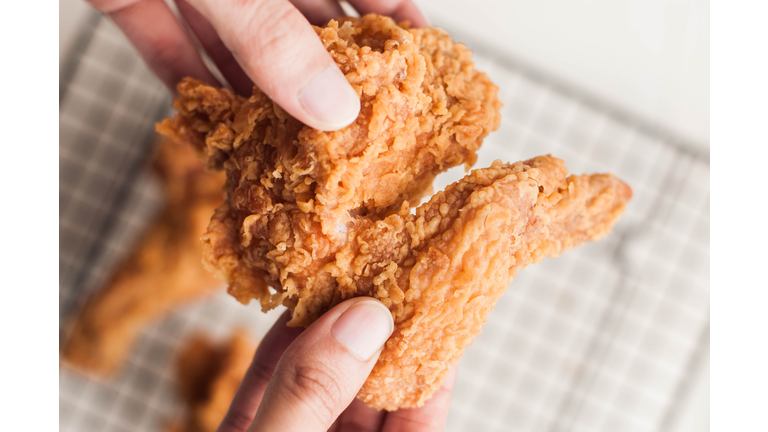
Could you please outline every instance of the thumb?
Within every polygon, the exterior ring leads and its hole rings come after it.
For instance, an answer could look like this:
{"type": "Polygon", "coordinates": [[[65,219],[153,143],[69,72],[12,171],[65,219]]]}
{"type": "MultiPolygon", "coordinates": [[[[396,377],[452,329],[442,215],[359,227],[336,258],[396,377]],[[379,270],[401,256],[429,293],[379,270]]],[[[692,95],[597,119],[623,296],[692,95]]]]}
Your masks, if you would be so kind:
{"type": "Polygon", "coordinates": [[[268,0],[229,2],[221,2],[213,0],[187,0],[203,15],[208,18],[225,45],[245,72],[257,86],[282,108],[303,123],[319,130],[336,130],[347,126],[357,118],[360,108],[359,97],[328,53],[307,19],[288,0],[268,0]]]}
{"type": "Polygon", "coordinates": [[[333,308],[309,327],[289,346],[278,363],[265,392],[261,405],[249,430],[270,431],[326,431],[353,400],[373,368],[384,343],[392,333],[394,326],[390,311],[378,300],[362,297],[349,300],[333,308]]]}

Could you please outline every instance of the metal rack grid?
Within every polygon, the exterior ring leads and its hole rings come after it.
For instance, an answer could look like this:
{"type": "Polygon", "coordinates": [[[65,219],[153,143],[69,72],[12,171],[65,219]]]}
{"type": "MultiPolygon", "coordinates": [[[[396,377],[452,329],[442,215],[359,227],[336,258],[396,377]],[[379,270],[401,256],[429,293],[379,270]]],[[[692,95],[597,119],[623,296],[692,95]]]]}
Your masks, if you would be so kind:
{"type": "MultiPolygon", "coordinates": [[[[502,126],[485,141],[475,167],[487,166],[495,159],[515,161],[547,153],[563,158],[573,172],[613,172],[632,186],[635,194],[619,224],[603,242],[590,244],[522,271],[496,306],[482,332],[463,357],[447,430],[586,431],[667,431],[678,410],[691,373],[709,344],[709,156],[691,152],[648,130],[503,60],[485,56],[480,46],[475,55],[476,64],[501,88],[502,126]]],[[[60,106],[60,329],[64,329],[67,317],[79,308],[136,240],[161,202],[156,182],[142,167],[153,138],[153,123],[169,112],[170,98],[111,22],[94,14],[70,60],[69,76],[64,78],[60,106]]],[[[173,352],[188,334],[200,330],[222,338],[235,326],[247,326],[258,339],[280,312],[262,314],[257,307],[244,307],[223,293],[176,311],[145,330],[120,374],[110,381],[89,380],[62,368],[60,372],[60,431],[155,431],[180,414],[180,404],[174,393],[173,352]]],[[[437,178],[436,190],[463,176],[463,169],[455,168],[437,178]]]]}

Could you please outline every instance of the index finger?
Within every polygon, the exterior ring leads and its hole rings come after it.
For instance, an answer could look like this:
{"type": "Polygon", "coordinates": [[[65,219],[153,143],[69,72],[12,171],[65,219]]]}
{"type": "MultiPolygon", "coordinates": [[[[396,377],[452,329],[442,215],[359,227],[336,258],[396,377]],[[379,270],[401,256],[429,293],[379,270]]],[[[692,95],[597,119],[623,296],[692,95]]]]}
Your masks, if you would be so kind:
{"type": "Polygon", "coordinates": [[[223,4],[212,0],[188,0],[192,5],[207,18],[245,72],[259,88],[284,110],[303,123],[317,129],[325,131],[338,130],[352,123],[358,116],[360,109],[359,97],[329,54],[313,28],[304,16],[286,0],[258,0],[246,2],[227,2],[223,4]]]}
{"type": "Polygon", "coordinates": [[[208,70],[189,36],[163,0],[88,0],[93,6],[110,17],[136,48],[158,78],[175,94],[177,84],[186,75],[213,85],[217,85],[217,80],[208,70]]]}
{"type": "Polygon", "coordinates": [[[286,311],[278,319],[259,344],[253,360],[243,379],[217,432],[244,432],[251,424],[262,400],[265,390],[277,363],[286,349],[304,329],[303,328],[287,327],[287,323],[290,319],[291,315],[290,311],[286,311]]]}

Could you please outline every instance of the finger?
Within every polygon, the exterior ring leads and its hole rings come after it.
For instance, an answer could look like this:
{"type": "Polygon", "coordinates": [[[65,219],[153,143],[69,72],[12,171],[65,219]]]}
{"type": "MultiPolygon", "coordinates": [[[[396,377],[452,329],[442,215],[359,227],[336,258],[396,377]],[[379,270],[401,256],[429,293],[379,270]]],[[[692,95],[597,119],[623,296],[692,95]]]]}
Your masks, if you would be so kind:
{"type": "Polygon", "coordinates": [[[188,76],[216,86],[217,81],[208,70],[186,32],[163,0],[91,0],[92,5],[109,16],[137,49],[146,62],[162,82],[175,94],[177,82],[188,76]]]}
{"type": "Polygon", "coordinates": [[[255,84],[282,108],[303,123],[320,130],[336,130],[348,125],[357,118],[360,107],[359,98],[326,50],[314,30],[303,15],[289,2],[282,0],[262,0],[246,2],[233,2],[237,7],[225,7],[213,0],[188,0],[200,13],[206,16],[242,68],[255,84]]]}
{"type": "Polygon", "coordinates": [[[340,5],[336,0],[290,0],[293,5],[304,15],[311,24],[318,26],[324,26],[332,19],[345,16],[346,15],[340,5]]]}
{"type": "Polygon", "coordinates": [[[286,311],[278,319],[261,341],[252,362],[243,379],[217,432],[244,432],[250,425],[262,400],[267,385],[280,358],[288,347],[304,329],[285,326],[291,317],[290,311],[286,311]]]}
{"type": "Polygon", "coordinates": [[[429,23],[414,3],[410,0],[347,0],[361,15],[373,13],[392,17],[396,22],[409,21],[412,27],[417,28],[429,26],[429,23]]]}
{"type": "Polygon", "coordinates": [[[341,303],[325,314],[303,332],[285,352],[276,368],[250,430],[311,431],[325,431],[331,426],[338,416],[351,402],[370,373],[384,343],[391,334],[394,324],[389,310],[378,301],[367,297],[360,297],[341,303]]]}
{"type": "Polygon", "coordinates": [[[215,30],[205,17],[204,17],[193,7],[186,0],[175,0],[180,13],[198,39],[208,55],[235,92],[243,96],[249,97],[252,93],[253,87],[253,82],[248,77],[237,62],[232,54],[219,37],[215,30]]]}
{"type": "Polygon", "coordinates": [[[451,398],[456,379],[457,367],[453,366],[447,375],[441,388],[436,391],[423,407],[412,409],[401,409],[387,414],[383,425],[382,432],[440,432],[444,431],[448,413],[451,398]]]}
{"type": "Polygon", "coordinates": [[[342,413],[334,424],[335,427],[334,432],[375,432],[379,431],[384,420],[385,412],[370,407],[360,400],[356,398],[343,413],[342,413]]]}

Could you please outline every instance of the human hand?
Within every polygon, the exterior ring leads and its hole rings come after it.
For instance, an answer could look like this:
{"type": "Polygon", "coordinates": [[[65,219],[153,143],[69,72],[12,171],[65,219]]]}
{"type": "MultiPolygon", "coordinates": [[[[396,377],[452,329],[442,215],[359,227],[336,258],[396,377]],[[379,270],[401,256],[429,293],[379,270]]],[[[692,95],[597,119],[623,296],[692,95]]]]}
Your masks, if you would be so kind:
{"type": "MultiPolygon", "coordinates": [[[[301,122],[319,130],[335,130],[347,126],[357,117],[360,107],[358,97],[323,46],[310,24],[325,25],[331,19],[345,15],[337,0],[255,0],[249,1],[175,0],[181,15],[204,49],[235,92],[249,97],[254,83],[282,108],[301,122]]],[[[95,7],[108,15],[123,31],[158,77],[175,93],[175,86],[182,78],[189,76],[213,85],[221,84],[206,67],[192,39],[163,0],[87,0],[95,7]]],[[[397,21],[408,20],[415,28],[428,24],[411,0],[348,0],[361,14],[374,13],[391,16],[397,21]]]]}
{"type": "Polygon", "coordinates": [[[443,385],[422,408],[404,409],[388,413],[371,408],[354,398],[374,366],[383,345],[393,331],[394,326],[390,312],[378,301],[364,296],[343,302],[326,313],[306,329],[286,327],[290,312],[283,314],[264,337],[220,427],[217,432],[274,431],[330,431],[334,432],[355,431],[396,431],[411,432],[440,431],[444,428],[456,373],[455,368],[450,372],[443,385]]]}

